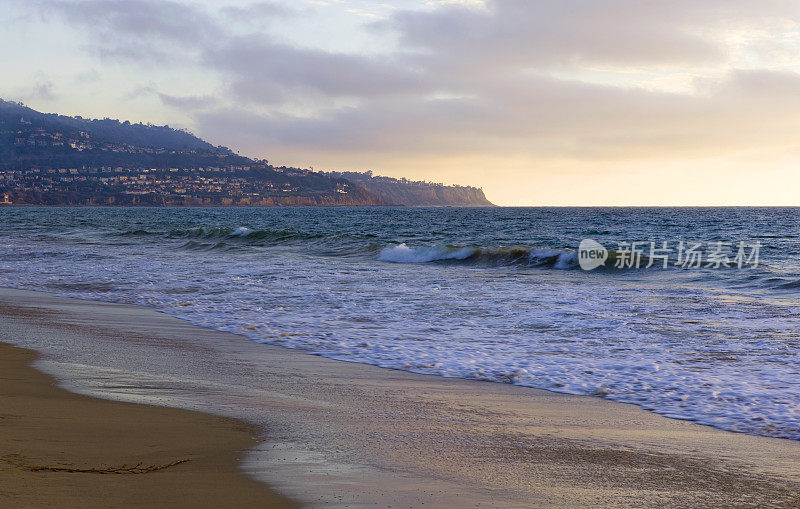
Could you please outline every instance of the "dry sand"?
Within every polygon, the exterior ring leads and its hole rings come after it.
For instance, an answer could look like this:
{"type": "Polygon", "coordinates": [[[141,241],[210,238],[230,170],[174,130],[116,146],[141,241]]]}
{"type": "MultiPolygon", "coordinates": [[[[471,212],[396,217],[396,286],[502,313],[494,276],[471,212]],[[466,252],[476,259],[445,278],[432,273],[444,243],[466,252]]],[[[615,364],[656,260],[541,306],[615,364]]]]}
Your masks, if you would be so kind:
{"type": "MultiPolygon", "coordinates": [[[[800,442],[737,434],[659,416],[637,407],[592,397],[572,396],[504,384],[441,378],[331,360],[273,346],[256,344],[237,335],[201,328],[143,307],[60,298],[33,292],[0,289],[0,338],[47,352],[38,366],[56,374],[73,389],[106,397],[207,409],[265,424],[266,438],[245,461],[247,470],[285,494],[314,506],[383,507],[662,507],[800,507],[800,442]]],[[[126,452],[114,458],[94,456],[91,463],[163,463],[198,452],[190,446],[183,450],[134,459],[126,452]]],[[[48,461],[63,460],[60,444],[22,442],[20,447],[41,447],[39,454],[48,461]]],[[[169,424],[203,418],[233,426],[232,422],[191,413],[162,410],[177,417],[169,424]]],[[[191,462],[157,473],[140,476],[144,481],[186,472],[191,462]]],[[[39,420],[56,428],[61,425],[57,415],[39,420]]],[[[248,442],[228,442],[231,452],[247,446],[248,442]]],[[[84,414],[103,420],[106,413],[89,409],[84,414]]],[[[30,475],[4,466],[0,474],[30,475]]],[[[162,424],[156,424],[149,436],[162,436],[162,424]]],[[[1,494],[10,485],[0,478],[1,494]]],[[[233,461],[233,453],[214,452],[233,461]]],[[[37,491],[49,484],[38,483],[37,491]]]]}
{"type": "Polygon", "coordinates": [[[239,421],[190,411],[103,400],[74,394],[55,386],[53,378],[30,367],[37,353],[0,343],[0,507],[15,508],[37,507],[293,507],[290,502],[244,474],[238,467],[243,451],[256,443],[258,429],[239,421]],[[111,469],[112,473],[97,473],[105,469],[111,469]]]}

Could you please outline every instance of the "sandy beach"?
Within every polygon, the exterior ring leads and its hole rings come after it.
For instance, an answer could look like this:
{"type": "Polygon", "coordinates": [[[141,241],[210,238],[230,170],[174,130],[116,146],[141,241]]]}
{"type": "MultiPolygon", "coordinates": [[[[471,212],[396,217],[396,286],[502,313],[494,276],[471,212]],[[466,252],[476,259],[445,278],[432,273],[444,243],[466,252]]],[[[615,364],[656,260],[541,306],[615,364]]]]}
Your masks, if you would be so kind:
{"type": "Polygon", "coordinates": [[[35,366],[55,375],[70,390],[106,398],[188,408],[244,419],[263,427],[261,434],[239,421],[188,411],[91,399],[54,388],[50,378],[26,367],[34,353],[3,347],[0,453],[0,495],[30,506],[68,502],[74,505],[166,505],[247,506],[286,503],[236,471],[241,449],[253,447],[242,464],[249,475],[271,484],[276,490],[310,506],[389,507],[577,507],[797,507],[800,503],[800,442],[738,434],[659,416],[635,406],[502,384],[426,376],[321,358],[298,351],[254,343],[237,335],[205,329],[142,307],[59,298],[41,293],[5,289],[0,292],[0,339],[43,352],[35,366]],[[99,475],[90,473],[30,472],[32,465],[102,468],[134,463],[162,465],[186,458],[192,461],[144,475],[99,475]]]}
{"type": "Polygon", "coordinates": [[[56,387],[53,378],[30,367],[37,353],[0,343],[0,507],[194,507],[207,506],[293,507],[289,500],[271,492],[263,485],[244,475],[239,467],[243,450],[253,446],[259,433],[253,426],[234,420],[189,411],[110,401],[78,395],[56,387]]]}

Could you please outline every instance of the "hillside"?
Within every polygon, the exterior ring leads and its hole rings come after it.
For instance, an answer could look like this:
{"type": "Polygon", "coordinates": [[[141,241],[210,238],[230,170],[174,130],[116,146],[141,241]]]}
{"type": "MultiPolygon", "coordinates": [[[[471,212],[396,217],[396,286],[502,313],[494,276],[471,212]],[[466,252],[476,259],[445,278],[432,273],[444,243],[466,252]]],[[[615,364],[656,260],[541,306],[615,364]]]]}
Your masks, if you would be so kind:
{"type": "Polygon", "coordinates": [[[168,126],[160,126],[139,123],[133,124],[127,121],[121,122],[115,119],[86,119],[79,116],[73,117],[50,113],[41,113],[21,104],[0,99],[0,122],[4,122],[6,126],[27,127],[29,131],[41,128],[59,131],[68,136],[79,137],[82,131],[94,138],[101,139],[108,143],[127,144],[140,146],[159,147],[168,150],[196,150],[209,151],[226,154],[231,154],[230,150],[224,147],[215,147],[186,131],[173,129],[168,126]]]}
{"type": "Polygon", "coordinates": [[[0,100],[0,168],[14,170],[24,170],[34,167],[66,168],[83,166],[162,167],[178,166],[193,167],[215,164],[246,164],[250,159],[236,155],[224,147],[215,147],[187,132],[164,126],[125,122],[109,119],[96,120],[41,113],[19,104],[0,100]]]}
{"type": "Polygon", "coordinates": [[[330,175],[342,178],[363,186],[381,199],[389,203],[408,206],[458,206],[462,207],[479,206],[494,206],[485,196],[482,189],[468,186],[446,186],[441,184],[378,176],[373,176],[372,171],[362,173],[354,172],[331,172],[330,175]]]}
{"type": "Polygon", "coordinates": [[[18,103],[0,100],[0,199],[5,195],[15,204],[62,205],[169,205],[248,206],[302,205],[306,206],[447,205],[490,205],[479,189],[395,180],[358,173],[338,174],[327,174],[304,169],[270,165],[268,161],[239,156],[225,147],[212,145],[188,132],[160,126],[107,119],[100,120],[41,113],[18,103]]]}

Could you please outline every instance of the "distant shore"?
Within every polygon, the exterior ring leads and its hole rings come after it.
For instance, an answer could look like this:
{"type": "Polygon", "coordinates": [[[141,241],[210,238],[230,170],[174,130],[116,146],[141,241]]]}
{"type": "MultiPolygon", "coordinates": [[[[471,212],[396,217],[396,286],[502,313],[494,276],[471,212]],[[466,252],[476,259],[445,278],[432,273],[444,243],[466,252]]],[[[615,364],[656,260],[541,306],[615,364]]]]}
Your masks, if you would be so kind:
{"type": "Polygon", "coordinates": [[[237,336],[198,327],[145,308],[54,297],[48,294],[4,289],[0,292],[0,340],[45,350],[45,360],[35,365],[57,374],[69,388],[113,398],[183,406],[194,400],[211,411],[234,415],[239,409],[255,422],[268,422],[267,443],[256,446],[254,428],[239,421],[186,411],[98,400],[55,389],[51,378],[26,367],[35,354],[6,346],[0,350],[0,428],[0,493],[11,493],[22,506],[99,504],[147,505],[156,500],[208,506],[282,504],[286,502],[236,471],[237,451],[255,446],[245,461],[245,470],[310,506],[370,506],[509,507],[800,506],[800,442],[743,435],[658,416],[634,406],[588,397],[564,395],[504,384],[440,378],[315,357],[302,352],[254,343],[237,336]],[[43,471],[31,472],[31,467],[107,468],[125,464],[164,465],[183,459],[193,460],[144,475],[105,475],[43,471]],[[206,372],[221,377],[204,383],[206,372]]]}
{"type": "Polygon", "coordinates": [[[106,204],[99,203],[95,204],[47,204],[25,203],[0,203],[0,208],[32,208],[36,207],[55,208],[169,208],[173,209],[188,208],[211,208],[230,209],[239,208],[243,209],[266,208],[454,208],[465,209],[488,208],[497,208],[497,205],[410,205],[366,204],[361,205],[345,204],[302,204],[242,205],[198,204],[106,204]]]}

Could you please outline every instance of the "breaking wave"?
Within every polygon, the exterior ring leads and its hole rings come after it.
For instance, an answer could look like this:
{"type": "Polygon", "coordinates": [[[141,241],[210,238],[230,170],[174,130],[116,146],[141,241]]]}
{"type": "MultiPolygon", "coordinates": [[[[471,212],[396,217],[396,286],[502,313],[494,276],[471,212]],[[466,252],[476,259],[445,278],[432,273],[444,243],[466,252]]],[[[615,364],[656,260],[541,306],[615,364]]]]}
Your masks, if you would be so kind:
{"type": "Polygon", "coordinates": [[[164,231],[132,230],[117,234],[124,237],[161,238],[172,241],[183,240],[178,249],[197,251],[235,250],[240,247],[288,244],[306,244],[310,252],[330,256],[365,257],[369,259],[398,264],[431,263],[429,262],[471,264],[489,267],[500,267],[517,266],[550,268],[567,270],[579,267],[574,250],[537,248],[526,246],[458,246],[454,245],[410,246],[404,243],[391,245],[378,242],[375,235],[318,234],[287,230],[252,229],[241,226],[236,228],[202,227],[164,231]]]}
{"type": "Polygon", "coordinates": [[[546,267],[564,270],[578,268],[576,252],[568,250],[555,250],[515,246],[505,247],[501,246],[479,247],[445,246],[409,247],[405,243],[388,247],[381,250],[378,260],[393,263],[465,262],[487,266],[511,266],[518,265],[530,267],[546,267]]]}
{"type": "MultiPolygon", "coordinates": [[[[322,356],[429,374],[504,382],[636,404],[668,416],[753,434],[800,439],[799,389],[797,384],[800,276],[800,241],[797,236],[798,210],[722,209],[551,209],[422,210],[376,209],[29,209],[8,209],[8,221],[0,221],[0,276],[6,286],[43,290],[69,296],[147,305],[198,324],[246,335],[255,341],[302,349],[322,356]],[[647,272],[612,268],[629,258],[630,251],[609,249],[606,265],[586,273],[577,268],[578,239],[591,237],[609,248],[624,240],[697,238],[712,241],[762,238],[764,262],[757,269],[682,269],[672,257],[667,268],[657,258],[647,272]]],[[[642,270],[651,262],[643,254],[642,270]]]]}

